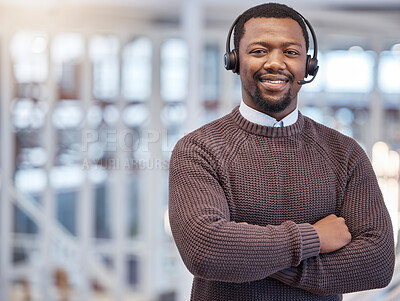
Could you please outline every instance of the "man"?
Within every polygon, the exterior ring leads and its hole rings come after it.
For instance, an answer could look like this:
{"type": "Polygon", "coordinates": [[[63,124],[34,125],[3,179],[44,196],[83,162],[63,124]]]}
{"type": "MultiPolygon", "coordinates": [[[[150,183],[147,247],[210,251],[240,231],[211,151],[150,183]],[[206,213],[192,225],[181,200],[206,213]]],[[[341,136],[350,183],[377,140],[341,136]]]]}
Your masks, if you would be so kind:
{"type": "Polygon", "coordinates": [[[296,11],[284,5],[270,3],[251,8],[241,15],[235,27],[235,47],[238,51],[237,71],[242,82],[242,103],[229,114],[187,135],[178,142],[172,154],[170,165],[170,198],[169,207],[171,228],[177,246],[184,262],[194,277],[191,299],[200,301],[235,300],[341,300],[344,293],[383,287],[389,283],[394,269],[394,247],[391,223],[376,178],[366,154],[355,141],[302,115],[297,108],[297,95],[305,75],[308,45],[307,31],[302,18],[296,11]]]}

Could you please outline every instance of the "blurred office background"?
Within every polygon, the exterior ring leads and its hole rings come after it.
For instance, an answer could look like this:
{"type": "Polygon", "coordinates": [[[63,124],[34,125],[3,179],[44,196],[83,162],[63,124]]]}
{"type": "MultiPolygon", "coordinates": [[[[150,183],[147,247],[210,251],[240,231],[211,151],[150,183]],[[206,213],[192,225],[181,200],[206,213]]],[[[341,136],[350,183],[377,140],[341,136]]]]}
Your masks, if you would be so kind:
{"type": "MultiPolygon", "coordinates": [[[[0,219],[0,300],[83,300],[186,301],[190,291],[191,277],[182,264],[169,231],[167,215],[168,189],[168,161],[174,144],[185,133],[232,110],[240,101],[240,84],[238,76],[224,70],[222,61],[227,33],[237,15],[261,1],[231,0],[0,0],[0,140],[1,194],[0,219]]],[[[400,0],[288,0],[283,2],[297,9],[311,22],[318,36],[320,70],[315,82],[303,87],[299,99],[301,112],[356,139],[364,148],[372,160],[392,218],[397,240],[399,201],[400,98],[400,0]]],[[[347,295],[346,300],[398,300],[400,276],[398,268],[392,282],[387,289],[347,295]]]]}

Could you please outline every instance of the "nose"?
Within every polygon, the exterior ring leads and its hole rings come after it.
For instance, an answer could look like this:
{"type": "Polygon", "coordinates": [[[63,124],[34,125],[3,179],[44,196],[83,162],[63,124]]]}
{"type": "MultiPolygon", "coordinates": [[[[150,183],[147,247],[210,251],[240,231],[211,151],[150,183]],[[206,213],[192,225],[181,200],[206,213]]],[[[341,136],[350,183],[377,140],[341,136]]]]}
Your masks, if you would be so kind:
{"type": "Polygon", "coordinates": [[[264,63],[264,69],[268,70],[277,71],[282,70],[286,68],[286,65],[284,59],[284,55],[281,51],[275,50],[269,53],[267,57],[266,55],[266,60],[264,63]]]}

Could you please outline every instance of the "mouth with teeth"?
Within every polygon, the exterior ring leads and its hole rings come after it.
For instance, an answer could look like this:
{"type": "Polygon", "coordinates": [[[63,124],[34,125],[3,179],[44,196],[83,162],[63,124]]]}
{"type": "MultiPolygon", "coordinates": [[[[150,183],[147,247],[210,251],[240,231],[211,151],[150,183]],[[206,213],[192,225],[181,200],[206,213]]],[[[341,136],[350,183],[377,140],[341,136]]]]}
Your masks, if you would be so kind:
{"type": "Polygon", "coordinates": [[[256,80],[258,80],[264,88],[265,89],[271,92],[279,92],[285,90],[288,85],[291,81],[291,77],[290,76],[278,75],[265,75],[261,76],[256,76],[256,80]]]}

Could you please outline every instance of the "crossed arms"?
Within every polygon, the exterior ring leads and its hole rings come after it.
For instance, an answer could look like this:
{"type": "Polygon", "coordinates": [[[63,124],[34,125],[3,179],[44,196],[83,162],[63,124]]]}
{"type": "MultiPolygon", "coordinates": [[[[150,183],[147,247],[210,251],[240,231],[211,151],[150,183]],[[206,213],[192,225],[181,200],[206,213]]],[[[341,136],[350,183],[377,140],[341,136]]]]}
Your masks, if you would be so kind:
{"type": "Polygon", "coordinates": [[[195,276],[211,280],[229,282],[247,282],[272,277],[292,286],[323,295],[337,294],[383,287],[388,284],[392,276],[394,265],[394,253],[393,234],[389,216],[386,209],[379,189],[370,189],[377,186],[376,178],[366,157],[360,158],[353,168],[345,192],[343,204],[338,215],[329,215],[313,224],[306,223],[297,224],[292,221],[286,221],[279,225],[260,226],[232,221],[224,190],[213,167],[200,149],[196,152],[186,152],[178,147],[172,155],[170,167],[170,192],[169,208],[171,228],[179,251],[187,267],[195,276]]]}

